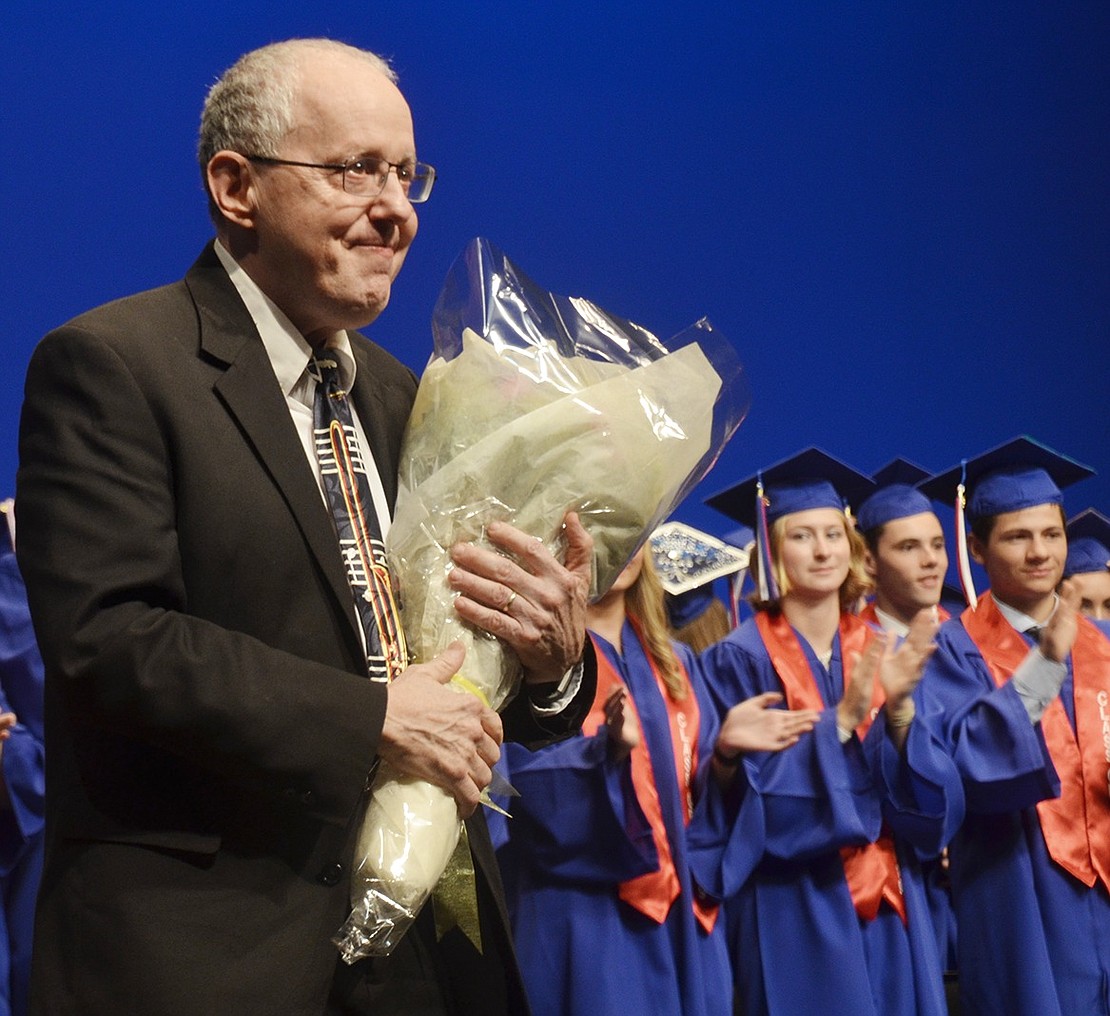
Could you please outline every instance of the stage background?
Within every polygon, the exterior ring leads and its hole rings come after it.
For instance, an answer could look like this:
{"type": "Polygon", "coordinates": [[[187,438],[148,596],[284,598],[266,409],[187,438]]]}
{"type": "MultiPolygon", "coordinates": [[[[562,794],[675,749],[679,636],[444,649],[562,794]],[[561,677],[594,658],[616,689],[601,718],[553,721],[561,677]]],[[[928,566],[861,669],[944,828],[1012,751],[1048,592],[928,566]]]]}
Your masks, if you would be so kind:
{"type": "Polygon", "coordinates": [[[705,315],[738,347],[754,393],[751,414],[716,467],[677,516],[718,534],[732,526],[700,499],[758,468],[814,443],[869,472],[899,454],[935,470],[1026,432],[1101,471],[1067,494],[1067,510],[1110,506],[1107,379],[1110,375],[1110,6],[1105,1],[794,3],[778,0],[706,4],[578,2],[453,3],[303,2],[30,4],[16,1],[0,14],[4,219],[0,303],[4,339],[0,401],[0,491],[13,489],[22,378],[31,349],[44,332],[90,306],[180,277],[211,234],[193,153],[198,112],[206,86],[243,51],[276,38],[326,34],[391,55],[414,111],[420,156],[438,167],[439,181],[389,308],[369,332],[417,370],[430,352],[429,315],[447,268],[472,236],[486,235],[546,289],[585,297],[666,337],[705,315]]]}

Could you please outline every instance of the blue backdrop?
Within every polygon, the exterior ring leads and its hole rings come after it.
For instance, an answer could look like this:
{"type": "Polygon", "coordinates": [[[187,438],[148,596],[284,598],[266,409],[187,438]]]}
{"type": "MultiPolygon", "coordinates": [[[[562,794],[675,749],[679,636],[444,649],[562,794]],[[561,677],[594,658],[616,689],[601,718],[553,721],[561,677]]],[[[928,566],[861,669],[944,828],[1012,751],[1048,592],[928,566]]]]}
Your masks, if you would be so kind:
{"type": "Polygon", "coordinates": [[[31,4],[14,0],[0,16],[0,74],[4,124],[3,387],[0,391],[0,489],[13,488],[22,375],[32,347],[43,332],[93,304],[181,277],[210,234],[193,152],[195,128],[205,87],[245,49],[292,35],[327,34],[392,55],[413,108],[421,156],[441,174],[390,306],[370,333],[417,370],[430,352],[429,314],[448,266],[472,236],[487,235],[545,289],[586,297],[665,336],[706,314],[737,345],[754,393],[752,413],[708,479],[679,510],[679,518],[721,534],[732,526],[700,498],[813,442],[867,471],[900,454],[935,469],[1026,432],[1101,471],[1068,493],[1067,509],[1110,508],[1107,380],[1110,375],[1110,5],[1104,1],[761,3],[450,2],[304,2],[31,4]]]}

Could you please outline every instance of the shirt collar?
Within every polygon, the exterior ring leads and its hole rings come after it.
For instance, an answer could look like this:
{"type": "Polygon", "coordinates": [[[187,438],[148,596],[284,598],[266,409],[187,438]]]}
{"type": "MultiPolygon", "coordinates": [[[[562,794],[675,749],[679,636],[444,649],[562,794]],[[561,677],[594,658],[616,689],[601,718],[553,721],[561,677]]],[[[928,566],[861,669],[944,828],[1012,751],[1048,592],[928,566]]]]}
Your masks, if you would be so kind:
{"type": "Polygon", "coordinates": [[[1054,594],[1053,612],[1043,622],[1039,622],[1030,616],[1003,602],[995,597],[995,601],[1004,618],[1008,621],[1015,630],[1021,633],[1025,633],[1031,629],[1042,627],[1050,620],[1058,607],[1059,601],[1058,595],[1054,594]]]}
{"type": "Polygon", "coordinates": [[[884,631],[889,632],[900,638],[905,638],[908,634],[909,630],[909,626],[897,618],[875,606],[876,617],[884,631]]]}
{"type": "MultiPolygon", "coordinates": [[[[216,254],[244,303],[258,331],[284,396],[289,396],[305,373],[307,363],[314,352],[313,348],[283,312],[260,288],[217,239],[214,245],[216,254]]],[[[344,387],[349,391],[354,383],[356,368],[349,337],[345,330],[332,334],[325,346],[336,358],[344,387]]]]}

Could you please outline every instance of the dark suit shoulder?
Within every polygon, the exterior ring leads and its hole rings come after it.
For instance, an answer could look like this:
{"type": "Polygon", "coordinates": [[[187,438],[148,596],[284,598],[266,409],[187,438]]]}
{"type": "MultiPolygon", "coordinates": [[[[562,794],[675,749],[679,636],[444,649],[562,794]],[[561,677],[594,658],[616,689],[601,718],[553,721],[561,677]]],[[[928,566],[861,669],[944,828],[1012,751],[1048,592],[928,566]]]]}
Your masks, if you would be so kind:
{"type": "Polygon", "coordinates": [[[139,340],[156,325],[160,331],[178,326],[182,321],[192,324],[192,330],[195,335],[196,312],[188,290],[183,281],[173,283],[120,298],[83,312],[51,331],[49,335],[77,331],[98,336],[114,345],[139,340]]]}
{"type": "Polygon", "coordinates": [[[391,383],[399,383],[411,387],[414,392],[418,382],[417,375],[391,353],[359,331],[348,332],[355,358],[360,361],[360,370],[365,369],[391,383]]]}

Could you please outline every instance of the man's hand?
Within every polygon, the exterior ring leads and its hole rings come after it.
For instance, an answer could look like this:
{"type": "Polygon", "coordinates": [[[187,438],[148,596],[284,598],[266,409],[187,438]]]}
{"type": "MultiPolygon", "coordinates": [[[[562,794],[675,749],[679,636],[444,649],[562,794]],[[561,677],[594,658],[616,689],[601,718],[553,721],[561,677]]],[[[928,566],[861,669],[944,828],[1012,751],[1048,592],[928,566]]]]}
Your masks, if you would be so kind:
{"type": "Polygon", "coordinates": [[[401,774],[421,778],[442,788],[454,797],[464,818],[472,814],[479,802],[479,795],[490,783],[493,766],[500,757],[500,745],[503,735],[500,717],[473,695],[451,686],[449,682],[462,664],[466,652],[457,641],[429,663],[412,665],[389,684],[386,714],[379,746],[379,755],[401,774]]]}
{"type": "Polygon", "coordinates": [[[1058,591],[1059,601],[1055,611],[1042,630],[1040,642],[1041,653],[1048,659],[1058,663],[1063,662],[1071,651],[1078,631],[1078,608],[1081,597],[1080,591],[1072,580],[1068,579],[1061,584],[1058,591]]]}
{"type": "Polygon", "coordinates": [[[880,679],[884,690],[885,702],[884,706],[889,718],[901,716],[912,701],[912,696],[923,675],[925,665],[936,649],[935,636],[939,626],[933,608],[923,608],[912,619],[906,637],[896,649],[888,645],[883,654],[880,665],[880,679]]]}
{"type": "Polygon", "coordinates": [[[885,634],[878,633],[862,654],[854,654],[851,663],[850,675],[846,679],[844,692],[836,710],[836,720],[838,728],[847,734],[855,730],[867,716],[870,710],[874,683],[878,673],[882,656],[886,649],[887,641],[885,634]]]}
{"type": "Polygon", "coordinates": [[[920,609],[911,621],[907,635],[897,648],[893,649],[893,640],[888,640],[880,662],[880,679],[884,692],[884,708],[888,734],[899,750],[905,745],[909,727],[915,717],[915,704],[912,696],[923,675],[925,666],[936,649],[935,636],[939,626],[934,607],[920,609]]]}
{"type": "Polygon", "coordinates": [[[524,680],[532,685],[558,682],[570,668],[580,660],[584,649],[586,602],[591,579],[593,541],[573,511],[564,518],[565,563],[561,564],[540,541],[503,522],[491,523],[487,531],[488,539],[512,557],[463,542],[451,548],[455,566],[449,574],[450,585],[459,592],[454,605],[459,616],[505,641],[517,654],[524,669],[524,680]]]}

